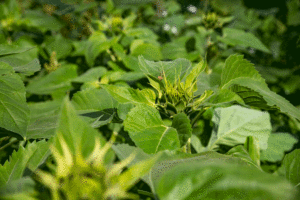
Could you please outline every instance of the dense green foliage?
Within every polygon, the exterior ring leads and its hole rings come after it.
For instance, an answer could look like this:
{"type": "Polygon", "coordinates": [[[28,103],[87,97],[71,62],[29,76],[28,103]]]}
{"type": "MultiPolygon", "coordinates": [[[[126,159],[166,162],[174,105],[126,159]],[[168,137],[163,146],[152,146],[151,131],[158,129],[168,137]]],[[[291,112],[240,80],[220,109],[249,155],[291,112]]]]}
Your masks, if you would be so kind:
{"type": "Polygon", "coordinates": [[[300,3],[296,0],[288,0],[283,6],[270,4],[270,8],[257,9],[247,0],[203,0],[199,1],[151,0],[3,0],[0,5],[0,199],[107,199],[159,199],[163,200],[226,199],[297,200],[300,195],[300,122],[299,99],[293,98],[299,94],[300,82],[300,38],[296,31],[300,26],[300,3]]]}

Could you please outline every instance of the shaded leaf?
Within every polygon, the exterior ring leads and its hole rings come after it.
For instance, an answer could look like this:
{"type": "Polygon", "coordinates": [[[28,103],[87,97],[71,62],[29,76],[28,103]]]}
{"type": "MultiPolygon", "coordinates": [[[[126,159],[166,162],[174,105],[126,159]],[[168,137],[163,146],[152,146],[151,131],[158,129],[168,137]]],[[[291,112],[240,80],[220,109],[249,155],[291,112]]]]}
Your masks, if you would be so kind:
{"type": "Polygon", "coordinates": [[[185,113],[179,113],[174,116],[172,123],[172,127],[176,129],[177,130],[181,146],[185,145],[190,137],[191,137],[192,133],[192,129],[190,121],[188,117],[185,113]]]}

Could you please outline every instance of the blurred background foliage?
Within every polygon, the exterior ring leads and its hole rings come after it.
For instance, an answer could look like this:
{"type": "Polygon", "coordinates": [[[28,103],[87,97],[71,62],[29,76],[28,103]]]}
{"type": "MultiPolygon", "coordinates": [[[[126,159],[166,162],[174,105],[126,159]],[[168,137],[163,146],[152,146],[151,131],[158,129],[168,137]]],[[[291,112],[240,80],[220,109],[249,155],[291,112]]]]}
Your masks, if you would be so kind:
{"type": "MultiPolygon", "coordinates": [[[[266,0],[262,3],[257,0],[194,0],[188,1],[180,0],[27,0],[2,0],[0,6],[0,44],[4,46],[13,44],[25,47],[38,47],[14,56],[1,56],[0,61],[22,65],[27,64],[35,58],[39,60],[43,70],[26,77],[21,74],[27,89],[27,102],[41,102],[47,100],[61,100],[68,91],[72,97],[79,90],[99,87],[96,83],[111,83],[143,89],[148,87],[147,80],[139,68],[137,62],[137,56],[142,55],[149,60],[172,60],[178,58],[185,58],[195,63],[206,59],[208,63],[207,73],[211,74],[210,78],[202,77],[202,84],[215,85],[219,84],[221,74],[225,59],[231,54],[239,53],[252,62],[273,91],[284,97],[300,108],[299,98],[300,94],[300,2],[296,0],[276,1],[266,0]]],[[[282,114],[271,112],[273,132],[284,132],[293,133],[299,140],[300,123],[282,114]]],[[[107,139],[111,130],[118,130],[117,126],[111,124],[101,128],[107,139]]],[[[200,132],[212,128],[204,115],[200,132]]],[[[2,162],[14,147],[13,145],[7,152],[1,151],[2,162]]],[[[129,140],[124,132],[122,140],[129,140]]],[[[300,147],[299,143],[293,147],[300,147]]]]}

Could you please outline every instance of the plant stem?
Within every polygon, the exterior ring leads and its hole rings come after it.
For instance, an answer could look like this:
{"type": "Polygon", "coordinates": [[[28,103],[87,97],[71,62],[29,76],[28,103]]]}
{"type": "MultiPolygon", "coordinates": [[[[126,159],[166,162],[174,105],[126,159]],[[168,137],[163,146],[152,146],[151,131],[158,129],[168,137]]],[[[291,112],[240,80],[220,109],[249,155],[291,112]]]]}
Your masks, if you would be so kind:
{"type": "Polygon", "coordinates": [[[186,147],[187,153],[191,154],[191,138],[189,138],[187,142],[186,147]]]}
{"type": "Polygon", "coordinates": [[[203,109],[200,111],[199,112],[196,116],[192,121],[191,124],[193,128],[195,124],[202,114],[204,113],[205,109],[203,109]]]}
{"type": "Polygon", "coordinates": [[[154,195],[152,193],[142,190],[138,190],[138,194],[140,194],[148,196],[154,198],[154,195]]]}
{"type": "Polygon", "coordinates": [[[7,136],[0,139],[0,144],[4,141],[9,139],[11,137],[7,136]]]}
{"type": "Polygon", "coordinates": [[[19,140],[14,140],[6,144],[1,147],[0,146],[0,151],[1,151],[7,147],[18,141],[19,140]]]}

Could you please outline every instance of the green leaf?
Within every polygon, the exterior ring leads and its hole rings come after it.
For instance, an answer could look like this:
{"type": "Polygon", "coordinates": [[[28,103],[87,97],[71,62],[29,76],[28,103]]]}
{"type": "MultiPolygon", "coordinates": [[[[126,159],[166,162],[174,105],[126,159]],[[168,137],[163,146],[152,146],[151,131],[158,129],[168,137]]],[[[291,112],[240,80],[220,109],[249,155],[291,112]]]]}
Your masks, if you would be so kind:
{"type": "Polygon", "coordinates": [[[135,89],[128,87],[123,87],[112,85],[101,85],[106,91],[110,93],[112,97],[118,101],[120,103],[129,103],[138,104],[143,103],[149,105],[153,107],[155,106],[155,102],[156,96],[153,90],[149,89],[145,89],[141,90],[135,89]]]}
{"type": "Polygon", "coordinates": [[[96,57],[101,53],[105,51],[110,48],[113,44],[117,42],[119,39],[118,37],[114,37],[111,39],[107,39],[104,33],[103,33],[99,31],[98,32],[94,32],[90,38],[88,40],[85,52],[85,58],[89,66],[92,67],[94,64],[96,57]]]}
{"type": "Polygon", "coordinates": [[[192,134],[191,139],[191,143],[196,152],[199,153],[206,151],[206,150],[205,146],[203,146],[200,140],[196,135],[192,134]]]}
{"type": "MultiPolygon", "coordinates": [[[[133,152],[135,155],[135,157],[134,158],[128,166],[130,166],[137,163],[148,159],[151,158],[152,155],[146,153],[139,148],[138,147],[130,146],[127,144],[123,143],[121,144],[117,144],[112,146],[112,148],[120,160],[123,160],[130,156],[133,152]]],[[[145,175],[142,179],[150,186],[151,186],[151,183],[149,175],[145,175]]]]}
{"type": "Polygon", "coordinates": [[[119,180],[120,185],[125,189],[129,189],[131,187],[143,176],[149,172],[149,171],[158,159],[159,158],[161,154],[157,154],[147,159],[132,165],[129,169],[120,175],[119,180]]]}
{"type": "Polygon", "coordinates": [[[12,67],[5,63],[0,62],[0,81],[1,85],[0,90],[0,127],[16,133],[24,137],[26,133],[27,127],[29,123],[29,118],[30,112],[26,100],[25,94],[26,94],[24,85],[20,77],[14,71],[12,67]]]}
{"type": "Polygon", "coordinates": [[[131,138],[139,148],[141,148],[144,152],[149,153],[156,153],[156,152],[168,149],[169,150],[174,150],[180,147],[180,143],[176,129],[164,125],[159,113],[156,109],[147,105],[143,104],[139,104],[128,113],[127,117],[124,122],[124,130],[128,131],[131,138]]]}
{"type": "Polygon", "coordinates": [[[191,72],[187,75],[185,83],[185,89],[186,89],[192,85],[193,84],[200,74],[201,73],[206,69],[207,65],[207,63],[206,62],[202,60],[202,61],[197,64],[192,68],[191,72]]]}
{"type": "Polygon", "coordinates": [[[1,177],[0,182],[0,186],[3,186],[15,180],[16,180],[20,179],[23,175],[24,171],[26,167],[33,171],[42,163],[43,163],[49,154],[49,145],[50,144],[45,141],[41,141],[39,142],[35,142],[29,143],[26,147],[20,146],[18,152],[14,151],[9,161],[6,161],[2,167],[0,164],[0,173],[1,177]]]}
{"type": "Polygon", "coordinates": [[[57,126],[57,122],[59,113],[60,111],[61,101],[43,101],[45,102],[31,103],[29,104],[30,112],[30,123],[27,130],[26,137],[26,138],[31,139],[45,138],[49,138],[53,136],[55,134],[55,130],[57,126]]]}
{"type": "Polygon", "coordinates": [[[268,113],[250,109],[235,105],[227,108],[216,108],[212,120],[214,124],[213,132],[208,145],[207,149],[217,149],[219,144],[230,146],[234,146],[240,144],[244,144],[248,136],[253,136],[258,138],[260,147],[262,149],[267,149],[267,141],[269,136],[271,132],[271,128],[270,117],[268,113]]]}
{"type": "Polygon", "coordinates": [[[139,6],[141,4],[145,4],[155,1],[153,0],[113,0],[114,4],[119,7],[130,6],[139,6]]]}
{"type": "MultiPolygon", "coordinates": [[[[101,147],[103,147],[106,141],[102,135],[96,130],[89,126],[86,122],[82,120],[77,116],[76,111],[70,101],[66,97],[63,102],[60,117],[58,121],[58,126],[56,131],[56,135],[54,139],[54,144],[55,148],[59,151],[62,156],[63,154],[62,147],[59,138],[63,138],[66,142],[67,147],[74,156],[77,153],[81,153],[84,158],[87,158],[92,152],[94,148],[96,138],[100,138],[101,147]]],[[[108,156],[110,160],[113,159],[112,151],[108,156]]]]}
{"type": "Polygon", "coordinates": [[[43,31],[44,32],[48,31],[46,30],[59,31],[63,26],[63,25],[60,20],[56,19],[54,16],[50,16],[46,14],[41,11],[35,10],[26,10],[25,16],[24,16],[26,20],[25,21],[26,24],[30,27],[36,27],[43,31]]]}
{"type": "Polygon", "coordinates": [[[112,47],[115,53],[119,58],[119,59],[123,61],[125,66],[129,69],[130,69],[136,72],[141,72],[141,71],[138,64],[138,58],[135,57],[131,55],[126,55],[125,51],[122,45],[116,43],[112,45],[112,47]]]}
{"type": "Polygon", "coordinates": [[[40,68],[38,63],[35,62],[37,62],[38,50],[39,49],[34,46],[33,46],[32,42],[24,41],[23,43],[21,39],[21,41],[19,45],[3,45],[4,49],[3,56],[0,56],[0,61],[8,64],[13,67],[16,71],[17,72],[19,72],[19,69],[24,69],[20,71],[28,71],[29,75],[33,71],[37,70],[37,68],[40,68]],[[28,67],[32,69],[24,70],[25,66],[26,68],[28,67]],[[20,47],[23,46],[25,47],[20,47]]]}
{"type": "Polygon", "coordinates": [[[221,84],[220,89],[230,89],[238,94],[244,100],[246,104],[260,108],[266,109],[275,108],[281,109],[280,111],[297,119],[300,120],[300,111],[285,99],[270,90],[264,80],[255,69],[252,64],[243,58],[243,56],[236,55],[232,55],[226,60],[224,68],[222,72],[221,84]],[[238,85],[239,87],[234,86],[238,85]]]}
{"type": "Polygon", "coordinates": [[[226,155],[230,155],[234,157],[239,158],[248,163],[252,166],[254,166],[262,171],[260,167],[259,166],[260,164],[258,159],[258,164],[255,159],[254,161],[249,154],[249,153],[246,148],[241,145],[237,145],[239,146],[236,146],[230,149],[226,154],[226,155]]]}
{"type": "MultiPolygon", "coordinates": [[[[277,108],[274,106],[269,106],[268,104],[261,95],[257,92],[249,88],[238,85],[233,85],[230,87],[230,91],[234,93],[240,97],[244,102],[244,104],[245,104],[254,108],[256,108],[268,110],[273,110],[277,108]]],[[[222,90],[224,90],[223,88],[222,90]]]]}
{"type": "Polygon", "coordinates": [[[300,23],[300,18],[299,9],[300,5],[299,1],[295,0],[292,0],[287,2],[286,1],[288,10],[287,19],[287,25],[292,26],[298,26],[300,23]]]}
{"type": "Polygon", "coordinates": [[[72,82],[77,82],[81,83],[93,81],[96,81],[105,74],[106,74],[107,70],[105,67],[101,67],[101,66],[99,67],[95,67],[88,70],[83,74],[72,80],[72,82]]]}
{"type": "Polygon", "coordinates": [[[223,37],[218,37],[218,40],[227,44],[232,45],[239,45],[245,47],[251,47],[262,51],[266,53],[271,53],[269,49],[259,40],[256,36],[249,32],[245,32],[244,30],[229,28],[223,28],[223,37]]]}
{"type": "Polygon", "coordinates": [[[205,163],[198,161],[183,163],[164,173],[159,182],[157,188],[157,194],[161,200],[169,200],[174,199],[178,200],[199,199],[244,199],[242,200],[251,199],[268,199],[272,200],[281,199],[287,200],[296,199],[296,192],[290,184],[284,179],[265,173],[253,168],[232,163],[225,162],[222,160],[216,160],[212,162],[205,163]]]}
{"type": "Polygon", "coordinates": [[[35,188],[35,181],[30,177],[24,177],[17,180],[12,181],[7,184],[4,186],[0,187],[1,200],[5,200],[19,199],[26,200],[37,200],[34,197],[36,193],[35,188]]]}
{"type": "Polygon", "coordinates": [[[0,44],[0,57],[16,54],[22,53],[30,50],[36,47],[23,46],[15,45],[0,44]]]}
{"type": "Polygon", "coordinates": [[[31,76],[32,75],[36,72],[41,70],[41,67],[38,59],[36,57],[35,59],[28,63],[24,65],[20,66],[18,66],[14,67],[14,71],[17,73],[21,73],[27,76],[31,76]]]}
{"type": "Polygon", "coordinates": [[[294,107],[291,103],[281,96],[272,91],[266,86],[260,82],[247,78],[238,78],[233,80],[230,84],[235,85],[235,84],[246,87],[259,94],[259,96],[254,96],[253,103],[257,107],[259,107],[266,108],[265,104],[269,107],[274,108],[274,107],[278,108],[281,112],[299,120],[300,120],[300,113],[298,108],[294,107]],[[255,104],[255,101],[259,101],[259,102],[263,101],[258,97],[264,98],[262,99],[267,103],[263,104],[255,104]]]}
{"type": "Polygon", "coordinates": [[[190,121],[188,117],[185,113],[179,113],[174,116],[172,123],[172,127],[176,129],[177,130],[180,142],[181,147],[182,146],[186,144],[189,138],[191,138],[192,133],[192,129],[190,121]]]}
{"type": "Polygon", "coordinates": [[[161,60],[162,58],[162,54],[160,48],[161,47],[152,43],[146,43],[142,40],[138,39],[140,40],[135,40],[131,45],[130,49],[131,55],[136,56],[142,55],[146,58],[150,60],[161,60]]]}
{"type": "Polygon", "coordinates": [[[243,1],[241,0],[233,0],[229,1],[225,0],[216,0],[211,2],[211,6],[218,11],[219,11],[224,14],[227,15],[236,11],[237,10],[242,10],[243,8],[243,1]]]}
{"type": "Polygon", "coordinates": [[[225,66],[222,71],[221,78],[221,83],[220,88],[228,88],[227,84],[230,84],[230,80],[231,81],[237,78],[243,77],[247,77],[258,81],[264,83],[267,87],[267,85],[264,81],[264,80],[258,72],[254,67],[254,65],[247,60],[243,59],[243,55],[239,55],[235,54],[228,57],[225,62],[225,66]]]}
{"type": "Polygon", "coordinates": [[[178,165],[184,163],[192,165],[197,162],[205,164],[214,163],[222,161],[222,163],[238,164],[242,167],[244,166],[248,166],[257,169],[252,163],[246,162],[242,159],[237,157],[226,155],[220,154],[216,152],[210,151],[198,154],[179,153],[169,152],[165,151],[165,155],[162,156],[160,160],[151,170],[149,175],[151,182],[151,183],[155,189],[154,191],[156,191],[159,186],[159,182],[163,175],[178,165]]]}
{"type": "Polygon", "coordinates": [[[58,60],[66,57],[70,54],[72,50],[72,46],[71,41],[67,40],[69,39],[64,38],[60,35],[56,35],[58,36],[52,36],[47,38],[45,42],[45,48],[48,53],[48,55],[51,55],[53,51],[54,52],[56,53],[56,57],[58,60]]]}
{"type": "Polygon", "coordinates": [[[33,94],[40,94],[38,95],[47,94],[52,94],[56,92],[60,92],[63,93],[71,89],[72,88],[71,83],[72,80],[77,77],[77,65],[69,64],[67,65],[63,65],[56,70],[39,79],[31,81],[28,85],[27,87],[27,91],[33,94]]]}
{"type": "Polygon", "coordinates": [[[183,83],[186,79],[186,77],[192,70],[192,66],[190,61],[186,59],[182,59],[180,58],[173,61],[158,61],[160,62],[149,61],[143,58],[143,56],[139,56],[139,64],[140,68],[148,78],[150,81],[150,78],[156,81],[157,82],[159,81],[158,76],[161,76],[164,71],[166,78],[168,82],[172,84],[176,83],[177,80],[178,82],[178,76],[183,83]]]}
{"type": "Polygon", "coordinates": [[[287,133],[273,133],[275,134],[271,134],[268,141],[268,147],[267,149],[262,151],[261,154],[261,160],[272,162],[277,162],[282,160],[286,151],[288,151],[292,149],[294,145],[297,141],[298,140],[291,135],[287,133]]]}
{"type": "Polygon", "coordinates": [[[128,109],[132,108],[132,104],[119,104],[106,90],[102,89],[90,89],[88,90],[80,91],[73,95],[72,102],[77,112],[81,117],[83,119],[94,127],[94,128],[102,126],[111,122],[120,122],[125,119],[128,112],[128,109]]]}
{"type": "Polygon", "coordinates": [[[167,43],[162,46],[162,54],[164,59],[169,59],[174,60],[178,58],[187,58],[187,52],[185,48],[186,47],[177,43],[167,43]]]}
{"type": "Polygon", "coordinates": [[[295,150],[285,156],[283,163],[285,173],[285,177],[293,184],[298,188],[300,187],[300,173],[299,175],[300,167],[300,149],[295,149],[295,150]]]}
{"type": "Polygon", "coordinates": [[[150,28],[144,27],[139,27],[137,28],[131,28],[127,30],[124,31],[127,36],[136,38],[141,39],[142,39],[149,42],[150,41],[155,41],[159,38],[158,37],[150,28]]]}
{"type": "Polygon", "coordinates": [[[209,105],[213,104],[215,106],[220,106],[225,104],[223,103],[229,104],[240,103],[238,104],[243,105],[245,104],[242,98],[237,94],[227,89],[221,89],[223,90],[219,90],[215,93],[208,99],[208,103],[205,103],[205,105],[209,105]]]}

